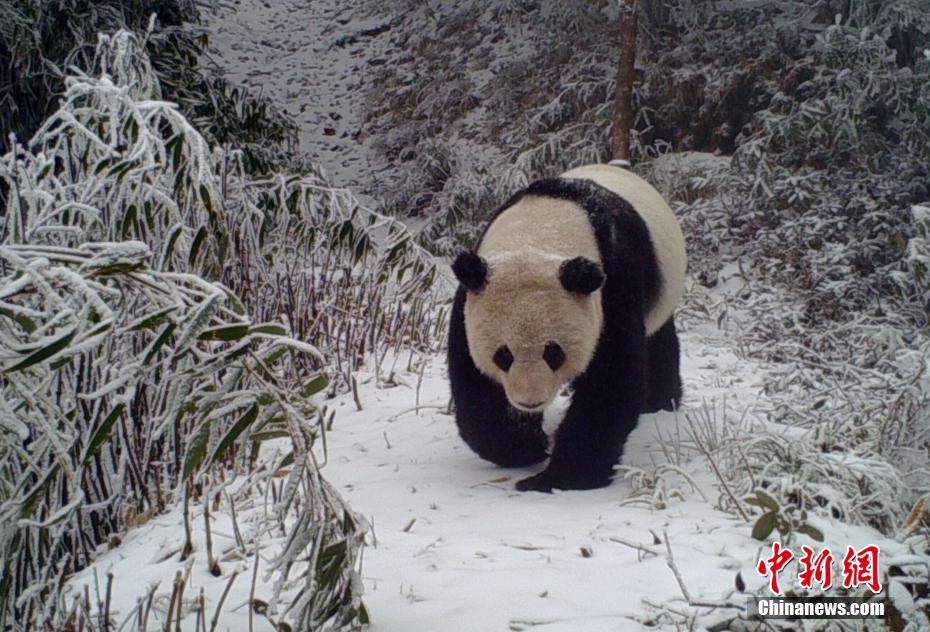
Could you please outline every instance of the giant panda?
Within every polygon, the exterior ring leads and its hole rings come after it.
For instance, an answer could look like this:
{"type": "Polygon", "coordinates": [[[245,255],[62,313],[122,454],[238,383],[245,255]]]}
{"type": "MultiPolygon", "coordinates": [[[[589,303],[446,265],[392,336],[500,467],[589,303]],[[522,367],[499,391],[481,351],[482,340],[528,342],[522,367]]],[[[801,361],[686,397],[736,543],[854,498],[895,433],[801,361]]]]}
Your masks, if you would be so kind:
{"type": "Polygon", "coordinates": [[[479,456],[502,467],[524,467],[543,462],[548,456],[548,438],[542,427],[543,411],[565,385],[570,385],[571,403],[555,434],[551,457],[544,471],[516,483],[517,490],[590,489],[609,485],[627,437],[637,424],[639,413],[673,409],[682,396],[678,341],[672,312],[682,295],[686,261],[684,238],[673,212],[654,188],[626,168],[610,165],[589,165],[567,171],[559,177],[536,181],[512,197],[491,217],[475,251],[460,252],[451,267],[459,283],[451,311],[448,344],[448,368],[457,426],[462,439],[479,456]]]}

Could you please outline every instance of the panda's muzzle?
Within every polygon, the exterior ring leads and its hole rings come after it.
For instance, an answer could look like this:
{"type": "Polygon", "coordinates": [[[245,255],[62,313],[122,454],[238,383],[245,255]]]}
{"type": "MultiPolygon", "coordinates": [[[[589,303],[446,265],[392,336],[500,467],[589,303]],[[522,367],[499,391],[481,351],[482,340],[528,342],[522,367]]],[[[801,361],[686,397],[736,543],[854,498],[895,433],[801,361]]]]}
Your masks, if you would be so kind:
{"type": "Polygon", "coordinates": [[[543,407],[547,403],[544,401],[540,401],[534,403],[514,402],[515,406],[525,412],[537,412],[537,410],[543,407]]]}

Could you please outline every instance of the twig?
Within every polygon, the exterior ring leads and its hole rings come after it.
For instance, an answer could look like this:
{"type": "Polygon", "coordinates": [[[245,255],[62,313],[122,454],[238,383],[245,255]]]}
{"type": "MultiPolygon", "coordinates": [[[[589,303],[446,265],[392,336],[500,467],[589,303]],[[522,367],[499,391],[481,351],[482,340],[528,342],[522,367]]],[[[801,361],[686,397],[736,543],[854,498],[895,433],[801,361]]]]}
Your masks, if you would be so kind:
{"type": "Polygon", "coordinates": [[[415,392],[416,413],[419,417],[420,401],[420,395],[426,364],[425,360],[420,362],[420,368],[417,382],[415,392]]]}
{"type": "Polygon", "coordinates": [[[257,578],[260,556],[258,548],[256,546],[255,557],[255,564],[254,564],[249,596],[249,632],[253,632],[254,628],[254,609],[255,593],[257,578]]]}
{"type": "Polygon", "coordinates": [[[165,621],[164,632],[171,632],[171,624],[174,613],[178,592],[179,584],[182,580],[180,570],[176,574],[175,580],[173,585],[171,597],[169,602],[169,606],[165,621]]]}
{"type": "Polygon", "coordinates": [[[151,586],[147,597],[140,627],[141,630],[148,630],[148,621],[153,604],[155,593],[160,583],[156,582],[151,586]]]}
{"type": "Polygon", "coordinates": [[[233,525],[233,530],[236,541],[240,551],[245,552],[245,546],[238,524],[235,504],[231,496],[228,491],[224,490],[227,498],[227,501],[230,507],[230,513],[233,525]]]}
{"type": "Polygon", "coordinates": [[[180,560],[184,561],[189,557],[193,550],[193,546],[190,521],[190,498],[191,484],[189,480],[185,486],[183,510],[183,517],[185,533],[185,543],[181,552],[180,560]]]}
{"type": "MultiPolygon", "coordinates": [[[[183,616],[183,596],[187,581],[187,577],[182,576],[180,572],[178,574],[178,580],[179,584],[178,586],[177,609],[177,617],[175,625],[175,632],[182,632],[181,623],[183,616]]],[[[190,566],[188,566],[188,575],[190,570],[190,566]]]]}
{"type": "Polygon", "coordinates": [[[667,552],[666,563],[673,573],[682,595],[691,607],[720,608],[733,608],[741,610],[745,609],[745,604],[738,604],[728,601],[701,601],[693,599],[690,595],[685,585],[682,577],[675,563],[667,531],[663,529],[663,534],[667,552]]]}
{"type": "Polygon", "coordinates": [[[238,572],[234,572],[227,583],[217,605],[213,616],[211,622],[210,632],[215,632],[218,624],[220,615],[222,608],[234,582],[238,576],[238,572]]]}
{"type": "Polygon", "coordinates": [[[134,618],[137,624],[136,630],[144,630],[139,623],[141,620],[141,614],[144,603],[144,598],[137,598],[135,607],[131,610],[120,625],[116,628],[117,632],[121,632],[128,627],[134,618]]]}
{"type": "Polygon", "coordinates": [[[217,577],[222,576],[222,571],[218,562],[213,553],[213,544],[210,520],[209,501],[208,497],[205,493],[204,498],[204,509],[205,533],[208,570],[212,576],[217,577]]]}
{"type": "Polygon", "coordinates": [[[205,602],[203,586],[201,587],[199,597],[199,605],[197,617],[196,628],[197,632],[206,632],[206,623],[205,602]]]}
{"type": "Polygon", "coordinates": [[[641,552],[655,556],[659,556],[659,553],[647,547],[626,541],[616,537],[611,536],[608,539],[613,542],[641,551],[641,552]]]}
{"type": "Polygon", "coordinates": [[[358,411],[362,411],[363,408],[360,396],[358,382],[356,374],[350,374],[350,383],[354,401],[358,411]]]}
{"type": "Polygon", "coordinates": [[[700,452],[704,455],[725,492],[730,498],[738,512],[744,521],[749,523],[750,519],[743,509],[741,504],[733,493],[719,469],[715,461],[707,447],[694,429],[693,421],[690,415],[685,416],[689,424],[689,433],[700,452]]]}
{"type": "Polygon", "coordinates": [[[107,572],[107,580],[105,602],[105,607],[103,613],[103,622],[104,626],[103,628],[104,632],[109,632],[110,628],[110,615],[112,592],[112,585],[114,576],[112,572],[107,572]]]}
{"type": "Polygon", "coordinates": [[[416,406],[399,412],[387,418],[388,422],[394,421],[401,416],[407,414],[411,412],[418,412],[419,410],[430,409],[442,410],[443,411],[447,410],[447,405],[423,405],[421,406],[416,406]]]}
{"type": "Polygon", "coordinates": [[[621,613],[604,613],[600,614],[583,615],[574,617],[563,617],[543,619],[529,618],[518,618],[510,619],[508,623],[508,629],[515,631],[522,631],[531,627],[551,625],[557,623],[563,623],[587,620],[608,619],[618,619],[616,618],[628,619],[639,624],[643,623],[638,618],[631,614],[621,613]]]}

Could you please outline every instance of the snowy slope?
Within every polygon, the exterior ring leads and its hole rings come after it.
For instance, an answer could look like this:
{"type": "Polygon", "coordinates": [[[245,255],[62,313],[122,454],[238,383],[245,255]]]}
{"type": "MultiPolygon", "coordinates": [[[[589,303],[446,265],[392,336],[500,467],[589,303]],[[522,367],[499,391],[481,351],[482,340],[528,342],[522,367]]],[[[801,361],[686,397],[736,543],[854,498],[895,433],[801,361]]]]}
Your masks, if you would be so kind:
{"type": "Polygon", "coordinates": [[[370,187],[380,166],[372,163],[365,145],[357,138],[365,93],[363,88],[371,70],[385,61],[384,56],[397,48],[392,38],[393,19],[382,16],[367,16],[360,0],[230,0],[216,5],[213,13],[204,11],[205,26],[210,33],[211,60],[217,63],[232,84],[248,86],[254,93],[264,95],[294,118],[300,130],[300,149],[307,154],[331,176],[334,185],[356,187],[365,190],[370,187]]]}
{"type": "MultiPolygon", "coordinates": [[[[398,373],[395,386],[377,385],[373,373],[359,375],[361,412],[348,394],[327,403],[337,410],[334,425],[327,435],[324,475],[373,526],[362,569],[366,603],[376,632],[536,629],[543,630],[638,630],[647,625],[670,629],[696,615],[701,626],[727,616],[729,609],[689,608],[668,564],[666,533],[676,566],[692,599],[744,604],[746,597],[734,592],[738,572],[750,591],[765,583],[753,568],[768,544],[750,538],[751,524],[715,508],[721,492],[708,466],[689,439],[688,420],[704,403],[716,408],[715,424],[734,423],[748,410],[743,423],[757,423],[766,403],[762,390],[767,367],[742,359],[735,348],[736,337],[730,325],[689,318],[682,337],[686,405],[681,412],[643,416],[627,444],[622,464],[640,476],[621,476],[607,489],[546,494],[515,492],[514,482],[538,469],[502,470],[475,457],[457,436],[453,419],[444,412],[449,397],[443,357],[429,357],[418,392],[418,374],[398,373]]],[[[114,610],[125,616],[150,585],[158,584],[152,621],[162,621],[175,573],[192,567],[186,595],[194,600],[203,588],[209,617],[233,572],[238,572],[217,629],[246,631],[253,565],[247,560],[223,560],[220,578],[207,573],[202,529],[195,529],[196,549],[187,564],[178,561],[183,525],[179,510],[130,531],[119,548],[101,555],[96,564],[72,579],[72,585],[101,583],[108,572],[114,573],[114,610]]],[[[835,551],[880,542],[884,557],[903,552],[903,547],[882,539],[871,529],[814,521],[835,551]]],[[[254,597],[268,601],[272,590],[262,575],[284,535],[266,534],[254,597]]],[[[232,549],[233,532],[228,514],[213,516],[217,550],[232,549]]],[[[557,425],[562,402],[547,412],[547,428],[557,425]]],[[[724,282],[715,292],[720,304],[737,284],[724,282]]],[[[194,630],[196,603],[192,603],[184,630],[194,630]]],[[[250,509],[242,508],[238,521],[250,525],[250,509]]],[[[202,524],[202,512],[194,507],[192,524],[202,524]]],[[[782,577],[783,584],[794,587],[790,569],[782,577]]],[[[273,629],[258,616],[255,630],[273,629]]],[[[799,536],[792,545],[813,544],[806,536],[799,536]]]]}

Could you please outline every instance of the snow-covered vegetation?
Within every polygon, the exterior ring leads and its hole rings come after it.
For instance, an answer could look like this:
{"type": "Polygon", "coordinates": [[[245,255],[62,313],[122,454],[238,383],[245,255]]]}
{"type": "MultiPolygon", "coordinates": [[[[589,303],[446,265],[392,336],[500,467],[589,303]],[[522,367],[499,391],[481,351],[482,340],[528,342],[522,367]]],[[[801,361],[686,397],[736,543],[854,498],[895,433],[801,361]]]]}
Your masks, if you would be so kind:
{"type": "Polygon", "coordinates": [[[158,97],[177,104],[182,112],[212,144],[231,144],[243,151],[243,160],[250,170],[268,170],[288,154],[296,139],[296,126],[271,102],[229,84],[200,61],[209,42],[207,34],[196,25],[200,18],[200,3],[190,0],[57,0],[7,0],[2,5],[4,19],[0,25],[0,153],[8,152],[11,132],[23,139],[29,138],[57,108],[57,98],[64,90],[66,78],[74,66],[87,70],[93,62],[98,32],[111,33],[122,28],[140,34],[158,83],[154,87],[158,97]]]}
{"type": "MultiPolygon", "coordinates": [[[[121,532],[181,503],[185,518],[184,540],[173,554],[193,559],[193,530],[204,528],[207,542],[195,560],[218,576],[220,558],[256,559],[260,551],[272,550],[273,600],[287,602],[281,612],[299,629],[353,624],[365,617],[355,572],[366,524],[319,475],[312,447],[332,418],[310,396],[346,381],[366,354],[424,347],[434,324],[425,322],[434,267],[401,224],[360,207],[348,192],[333,189],[316,175],[249,177],[241,151],[213,148],[172,103],[157,100],[160,84],[137,37],[124,30],[100,39],[88,73],[69,76],[61,105],[26,144],[18,144],[0,160],[6,202],[0,250],[2,366],[3,536],[5,621],[29,629],[70,625],[108,627],[109,611],[98,613],[95,604],[111,594],[109,582],[91,602],[86,594],[61,592],[67,576],[91,563],[99,545],[117,546],[121,532]],[[236,546],[212,549],[210,512],[235,512],[239,506],[248,526],[235,525],[236,546]],[[260,444],[281,435],[289,438],[290,451],[265,456],[260,444]],[[188,517],[195,504],[203,513],[202,528],[188,517]],[[256,500],[266,499],[264,512],[246,510],[256,500]],[[288,537],[268,537],[278,529],[288,537]]],[[[190,608],[183,594],[186,578],[179,574],[165,620],[179,619],[190,608]]],[[[144,598],[126,620],[143,619],[144,598]]],[[[207,617],[202,594],[197,617],[207,617]]]]}
{"type": "MultiPolygon", "coordinates": [[[[790,547],[880,544],[888,619],[869,624],[913,631],[930,627],[930,189],[930,15],[923,1],[641,2],[633,162],[673,202],[688,241],[690,281],[677,320],[682,334],[686,399],[679,412],[642,417],[611,488],[543,497],[511,490],[523,474],[492,468],[467,451],[454,432],[443,364],[448,288],[434,259],[474,242],[489,212],[531,179],[608,157],[617,45],[616,3],[495,1],[267,3],[244,0],[221,4],[207,31],[195,26],[203,3],[177,0],[118,2],[0,2],[0,337],[0,594],[4,629],[173,630],[353,629],[371,620],[381,629],[695,629],[818,628],[819,621],[748,621],[744,599],[768,591],[754,567],[774,538],[790,547]],[[267,89],[272,103],[214,73],[214,61],[234,80],[267,89]],[[332,183],[326,173],[361,186],[373,206],[332,183]]],[[[547,428],[556,425],[565,401],[547,412],[547,428]]]]}

